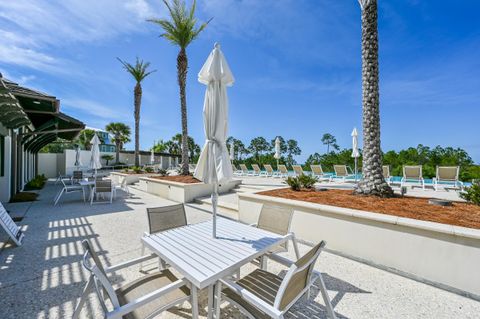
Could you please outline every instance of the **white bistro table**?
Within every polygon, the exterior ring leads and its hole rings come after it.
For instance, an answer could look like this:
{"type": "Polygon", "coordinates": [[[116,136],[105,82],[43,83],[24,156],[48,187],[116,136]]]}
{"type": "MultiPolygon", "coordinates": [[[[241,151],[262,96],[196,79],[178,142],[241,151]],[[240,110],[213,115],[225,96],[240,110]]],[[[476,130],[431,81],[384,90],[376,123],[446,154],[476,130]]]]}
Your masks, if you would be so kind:
{"type": "MultiPolygon", "coordinates": [[[[83,188],[87,188],[88,186],[89,194],[88,198],[92,197],[91,196],[92,188],[95,184],[95,181],[93,180],[83,179],[79,181],[78,180],[78,184],[82,186],[83,188]]],[[[85,199],[84,200],[85,202],[85,199]]]]}
{"type": "MultiPolygon", "coordinates": [[[[198,298],[197,289],[208,287],[208,318],[212,318],[214,310],[214,286],[218,280],[234,274],[242,265],[246,264],[269,251],[274,247],[291,239],[291,235],[280,235],[223,218],[217,218],[217,238],[212,238],[212,220],[168,230],[160,233],[145,235],[142,239],[145,245],[158,255],[192,283],[192,298],[198,298]]],[[[198,309],[192,309],[192,318],[198,318],[198,309]]]]}

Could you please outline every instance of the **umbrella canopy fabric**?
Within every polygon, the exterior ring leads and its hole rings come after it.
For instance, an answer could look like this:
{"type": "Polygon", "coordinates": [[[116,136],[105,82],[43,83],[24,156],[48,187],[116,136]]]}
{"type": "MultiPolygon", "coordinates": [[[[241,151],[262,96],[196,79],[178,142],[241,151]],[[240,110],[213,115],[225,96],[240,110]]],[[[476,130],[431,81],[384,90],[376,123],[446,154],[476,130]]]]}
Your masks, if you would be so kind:
{"type": "Polygon", "coordinates": [[[204,129],[206,137],[206,141],[200,155],[194,175],[198,179],[208,184],[216,184],[223,183],[232,179],[233,173],[226,144],[228,125],[228,101],[226,87],[231,86],[234,82],[234,78],[227,63],[220,49],[220,45],[216,43],[214,48],[200,71],[198,75],[198,81],[203,84],[207,85],[204,102],[203,116],[204,118],[204,129]]]}
{"type": "Polygon", "coordinates": [[[150,158],[150,163],[153,164],[154,164],[155,160],[154,155],[154,150],[152,146],[150,158]]]}
{"type": "Polygon", "coordinates": [[[91,156],[90,163],[89,167],[95,170],[102,168],[101,162],[100,159],[100,148],[99,150],[100,141],[97,135],[95,133],[94,136],[91,141],[91,156]]]}
{"type": "Polygon", "coordinates": [[[351,157],[356,158],[357,158],[360,156],[358,148],[358,133],[356,128],[354,128],[351,134],[352,138],[352,152],[351,157]]]}
{"type": "Polygon", "coordinates": [[[280,142],[281,144],[279,137],[277,137],[275,141],[275,151],[274,158],[276,159],[280,159],[281,155],[281,149],[280,142]]]}
{"type": "Polygon", "coordinates": [[[78,146],[76,146],[75,151],[76,152],[75,155],[75,162],[74,166],[77,167],[82,166],[82,164],[80,156],[80,147],[78,146]]]}
{"type": "Polygon", "coordinates": [[[233,143],[231,143],[230,146],[230,159],[232,162],[235,158],[234,153],[235,147],[233,143]]]}

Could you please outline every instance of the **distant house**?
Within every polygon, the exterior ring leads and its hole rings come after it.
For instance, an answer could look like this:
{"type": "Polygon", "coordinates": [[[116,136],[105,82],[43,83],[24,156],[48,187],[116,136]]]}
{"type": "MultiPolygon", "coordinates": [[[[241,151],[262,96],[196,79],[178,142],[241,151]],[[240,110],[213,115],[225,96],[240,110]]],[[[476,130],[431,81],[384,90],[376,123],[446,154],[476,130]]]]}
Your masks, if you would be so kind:
{"type": "Polygon", "coordinates": [[[87,129],[90,129],[95,131],[101,142],[100,147],[100,152],[116,152],[116,146],[113,142],[111,137],[109,133],[103,130],[97,128],[87,127],[87,129]]]}

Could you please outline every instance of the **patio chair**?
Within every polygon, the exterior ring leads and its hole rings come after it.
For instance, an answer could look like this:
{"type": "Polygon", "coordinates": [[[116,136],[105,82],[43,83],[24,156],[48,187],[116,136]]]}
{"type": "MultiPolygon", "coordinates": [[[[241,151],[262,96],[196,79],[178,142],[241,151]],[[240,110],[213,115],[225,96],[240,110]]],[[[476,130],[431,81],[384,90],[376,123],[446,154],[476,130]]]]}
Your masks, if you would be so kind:
{"type": "Polygon", "coordinates": [[[288,177],[289,175],[289,173],[287,167],[284,165],[280,164],[279,166],[278,164],[279,177],[288,177]]]}
{"type": "Polygon", "coordinates": [[[85,190],[83,186],[79,185],[68,185],[65,183],[65,179],[60,179],[60,183],[61,182],[63,186],[59,193],[55,196],[54,201],[54,206],[56,206],[63,194],[68,194],[78,192],[82,192],[83,194],[83,199],[85,202],[85,190]]]}
{"type": "Polygon", "coordinates": [[[296,176],[299,177],[297,176],[305,175],[305,174],[301,166],[302,165],[292,165],[292,167],[296,176]]]}
{"type": "Polygon", "coordinates": [[[92,206],[95,196],[98,200],[98,196],[100,193],[103,197],[104,194],[109,194],[109,201],[97,202],[98,203],[112,203],[114,194],[114,188],[111,180],[95,180],[95,184],[92,190],[90,197],[90,203],[92,206]]]}
{"type": "Polygon", "coordinates": [[[437,191],[442,187],[445,189],[449,186],[453,186],[453,188],[457,188],[461,190],[463,189],[463,183],[459,179],[460,166],[436,166],[436,176],[433,180],[434,189],[437,191]]]}
{"type": "Polygon", "coordinates": [[[253,175],[256,176],[261,176],[262,173],[260,168],[257,164],[253,164],[251,165],[254,172],[253,175]]]}
{"type": "Polygon", "coordinates": [[[120,180],[116,183],[112,182],[113,186],[113,190],[114,192],[113,197],[116,198],[116,194],[118,189],[120,189],[124,191],[127,195],[127,196],[131,196],[130,195],[129,189],[127,183],[127,178],[123,176],[118,176],[118,180],[120,180]]]}
{"type": "Polygon", "coordinates": [[[383,176],[388,185],[390,185],[392,182],[392,177],[390,173],[390,166],[388,165],[383,165],[382,168],[383,172],[383,176]]]}
{"type": "Polygon", "coordinates": [[[348,172],[348,169],[346,165],[334,165],[334,168],[335,174],[334,178],[338,178],[342,179],[343,182],[345,182],[347,178],[354,177],[355,177],[355,175],[351,173],[348,172]]]}
{"type": "Polygon", "coordinates": [[[262,165],[264,166],[265,170],[265,176],[268,177],[274,177],[276,174],[271,165],[267,164],[262,165]]]}
{"type": "MultiPolygon", "coordinates": [[[[336,319],[321,273],[314,270],[314,265],[326,243],[323,240],[295,262],[289,260],[279,256],[277,260],[289,268],[283,279],[275,274],[259,269],[236,281],[229,279],[223,279],[219,282],[216,293],[218,300],[222,298],[235,306],[250,319],[267,318],[283,319],[288,310],[305,294],[308,300],[310,297],[310,288],[316,280],[319,280],[320,290],[325,303],[328,316],[332,319],[336,319]],[[223,284],[226,288],[221,290],[223,284]]],[[[220,313],[219,302],[217,303],[216,314],[220,313]]]]}
{"type": "MultiPolygon", "coordinates": [[[[187,220],[186,215],[185,208],[183,204],[176,204],[173,205],[158,207],[147,208],[147,215],[148,219],[149,231],[144,233],[145,236],[156,233],[162,232],[171,229],[181,227],[187,225],[187,220]]],[[[167,266],[165,262],[160,259],[160,269],[165,269],[167,266]]],[[[145,247],[142,240],[142,256],[145,252],[145,247]]],[[[140,264],[140,271],[142,271],[142,264],[140,264]]]]}
{"type": "Polygon", "coordinates": [[[196,290],[191,290],[191,284],[185,279],[179,279],[169,270],[158,271],[141,277],[131,282],[124,284],[115,290],[108,278],[109,274],[136,264],[156,257],[155,254],[144,256],[110,267],[104,267],[97,254],[88,240],[83,240],[82,245],[85,251],[82,262],[83,266],[90,275],[82,294],[73,314],[72,318],[77,319],[90,291],[94,286],[104,313],[104,318],[114,319],[127,318],[151,318],[174,306],[180,305],[188,300],[192,305],[192,309],[193,317],[198,316],[198,310],[196,290]]]}
{"type": "Polygon", "coordinates": [[[244,164],[239,164],[239,165],[241,169],[243,177],[244,176],[249,176],[253,175],[248,169],[246,165],[244,164]]]}
{"type": "Polygon", "coordinates": [[[420,165],[412,166],[404,165],[403,168],[403,176],[401,180],[401,188],[409,183],[414,183],[418,184],[423,188],[421,189],[425,190],[425,185],[422,172],[422,166],[420,165]]]}
{"type": "Polygon", "coordinates": [[[243,175],[242,174],[242,170],[239,169],[232,163],[233,174],[237,176],[243,175]]]}
{"type": "MultiPolygon", "coordinates": [[[[297,241],[294,233],[290,232],[291,221],[293,216],[293,210],[285,207],[266,204],[263,204],[257,224],[250,224],[252,226],[281,235],[286,235],[290,233],[296,257],[300,258],[297,241]]],[[[288,241],[271,250],[268,254],[261,257],[260,260],[260,266],[262,269],[266,269],[267,256],[272,253],[283,252],[288,251],[288,241]]]]}
{"type": "Polygon", "coordinates": [[[320,180],[324,180],[331,181],[331,176],[328,175],[324,173],[324,172],[321,165],[312,165],[310,166],[312,173],[312,175],[320,180]]]}

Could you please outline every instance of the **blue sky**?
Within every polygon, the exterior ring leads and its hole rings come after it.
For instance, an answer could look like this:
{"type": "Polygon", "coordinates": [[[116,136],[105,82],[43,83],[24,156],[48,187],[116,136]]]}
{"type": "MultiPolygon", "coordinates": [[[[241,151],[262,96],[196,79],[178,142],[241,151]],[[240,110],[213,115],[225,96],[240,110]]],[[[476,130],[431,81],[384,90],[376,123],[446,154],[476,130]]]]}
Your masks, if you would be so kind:
{"type": "MultiPolygon", "coordinates": [[[[198,0],[198,16],[201,21],[214,18],[203,34],[188,48],[189,62],[187,93],[190,133],[199,144],[203,144],[202,106],[205,87],[197,81],[197,74],[216,40],[220,43],[237,82],[228,91],[230,102],[230,134],[248,143],[253,137],[262,136],[270,139],[277,135],[298,140],[303,154],[296,159],[303,162],[310,153],[326,151],[320,140],[323,133],[329,132],[336,136],[340,147],[350,147],[352,127],[361,128],[361,25],[359,4],[354,0],[198,0]]],[[[147,150],[155,140],[169,138],[180,130],[178,87],[176,81],[176,48],[158,36],[162,30],[144,20],[153,17],[164,17],[166,13],[161,0],[75,0],[69,1],[18,0],[0,2],[0,71],[4,76],[20,83],[58,96],[63,111],[83,121],[89,126],[103,128],[109,121],[123,121],[133,126],[133,81],[117,61],[116,56],[131,62],[138,56],[151,62],[157,72],[145,80],[141,119],[141,146],[147,150]]],[[[480,162],[480,141],[478,137],[480,89],[480,25],[478,18],[480,2],[476,0],[465,0],[457,2],[432,0],[379,0],[379,7],[382,143],[383,150],[399,149],[420,144],[460,147],[466,149],[476,162],[480,162]]]]}

